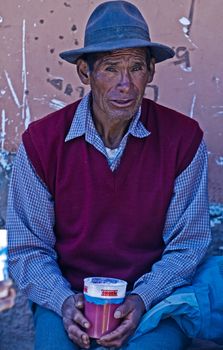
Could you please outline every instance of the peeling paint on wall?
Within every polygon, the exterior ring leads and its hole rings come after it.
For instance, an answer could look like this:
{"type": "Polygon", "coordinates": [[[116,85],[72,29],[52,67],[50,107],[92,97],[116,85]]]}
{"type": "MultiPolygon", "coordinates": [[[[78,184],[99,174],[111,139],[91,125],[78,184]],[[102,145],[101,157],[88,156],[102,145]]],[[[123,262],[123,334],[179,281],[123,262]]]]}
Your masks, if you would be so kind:
{"type": "Polygon", "coordinates": [[[183,32],[186,38],[194,47],[198,49],[198,47],[192,40],[190,36],[191,27],[193,23],[194,12],[195,8],[195,1],[197,0],[192,0],[191,3],[189,14],[188,18],[184,16],[179,19],[179,21],[183,27],[182,26],[183,32]]]}
{"type": "Polygon", "coordinates": [[[57,99],[52,99],[49,104],[50,107],[56,110],[58,110],[64,107],[65,107],[66,104],[64,102],[57,99]]]}
{"type": "Polygon", "coordinates": [[[222,166],[223,166],[223,156],[222,156],[217,159],[216,160],[217,165],[222,166]]]}
{"type": "Polygon", "coordinates": [[[223,223],[223,204],[219,203],[211,203],[210,206],[210,213],[211,223],[211,227],[213,227],[222,223],[223,223]]]}
{"type": "Polygon", "coordinates": [[[195,105],[197,96],[195,95],[194,94],[192,101],[192,103],[190,113],[190,117],[193,118],[194,114],[195,105]]]}
{"type": "Polygon", "coordinates": [[[5,138],[6,134],[5,129],[5,125],[7,120],[5,115],[5,111],[3,108],[1,118],[2,118],[1,125],[1,151],[5,150],[4,149],[5,138]]]}

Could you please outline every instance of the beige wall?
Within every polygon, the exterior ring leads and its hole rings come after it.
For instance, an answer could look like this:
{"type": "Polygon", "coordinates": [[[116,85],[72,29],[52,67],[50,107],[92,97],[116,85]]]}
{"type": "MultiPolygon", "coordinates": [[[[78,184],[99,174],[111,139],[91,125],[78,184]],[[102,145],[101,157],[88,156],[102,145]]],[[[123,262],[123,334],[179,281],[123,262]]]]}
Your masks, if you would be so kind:
{"type": "MultiPolygon", "coordinates": [[[[65,1],[53,0],[0,0],[0,37],[1,41],[0,102],[1,151],[16,151],[21,138],[21,134],[31,121],[39,118],[61,106],[79,98],[87,89],[80,84],[75,71],[75,67],[59,59],[58,53],[63,50],[79,47],[83,44],[83,36],[86,20],[94,7],[102,1],[94,0],[69,0],[65,1]]],[[[177,54],[174,59],[157,65],[157,72],[152,86],[147,88],[146,95],[151,98],[156,98],[158,102],[176,109],[198,120],[204,131],[210,157],[210,198],[212,202],[223,203],[223,151],[222,147],[223,119],[223,88],[222,84],[223,74],[223,49],[222,43],[223,23],[222,19],[223,7],[223,0],[132,0],[139,7],[148,21],[153,41],[159,41],[175,48],[177,54]]],[[[6,159],[0,158],[3,167],[6,159]]]]}

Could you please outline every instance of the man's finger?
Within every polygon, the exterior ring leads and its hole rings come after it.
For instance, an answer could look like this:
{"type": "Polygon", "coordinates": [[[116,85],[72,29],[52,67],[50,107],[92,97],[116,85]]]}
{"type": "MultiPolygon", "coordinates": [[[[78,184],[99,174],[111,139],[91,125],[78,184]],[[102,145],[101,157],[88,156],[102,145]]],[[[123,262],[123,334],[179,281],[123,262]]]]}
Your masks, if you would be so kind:
{"type": "Polygon", "coordinates": [[[75,307],[79,309],[83,309],[84,305],[84,298],[82,293],[78,293],[80,294],[76,294],[75,297],[75,307]]]}
{"type": "Polygon", "coordinates": [[[9,279],[2,281],[0,281],[0,290],[1,288],[2,287],[8,287],[12,286],[13,282],[9,277],[9,279]]]}
{"type": "Polygon", "coordinates": [[[14,289],[10,289],[9,294],[6,298],[2,299],[0,299],[0,311],[3,311],[8,309],[14,306],[15,302],[15,293],[14,289]]]}
{"type": "Polygon", "coordinates": [[[9,280],[1,281],[0,282],[0,298],[4,298],[8,296],[9,292],[9,288],[11,287],[13,283],[11,279],[7,279],[9,280]]]}
{"type": "Polygon", "coordinates": [[[118,339],[122,338],[124,336],[129,333],[130,329],[131,329],[130,322],[131,321],[126,320],[125,321],[124,320],[120,326],[119,326],[113,331],[108,334],[105,335],[100,338],[100,341],[112,341],[117,338],[118,339]]]}
{"type": "Polygon", "coordinates": [[[90,323],[89,322],[82,313],[82,312],[77,309],[76,310],[73,317],[73,321],[78,324],[84,328],[88,329],[90,327],[90,323]]]}
{"type": "Polygon", "coordinates": [[[10,288],[8,298],[10,298],[12,301],[14,306],[14,304],[16,296],[16,292],[14,288],[10,288]]]}
{"type": "Polygon", "coordinates": [[[68,329],[70,325],[71,326],[73,323],[73,322],[70,318],[64,317],[63,318],[63,323],[66,330],[68,333],[68,329]]]}
{"type": "Polygon", "coordinates": [[[74,324],[73,324],[68,327],[68,335],[71,340],[77,344],[82,348],[89,348],[90,344],[90,341],[89,336],[76,325],[74,324]]]}

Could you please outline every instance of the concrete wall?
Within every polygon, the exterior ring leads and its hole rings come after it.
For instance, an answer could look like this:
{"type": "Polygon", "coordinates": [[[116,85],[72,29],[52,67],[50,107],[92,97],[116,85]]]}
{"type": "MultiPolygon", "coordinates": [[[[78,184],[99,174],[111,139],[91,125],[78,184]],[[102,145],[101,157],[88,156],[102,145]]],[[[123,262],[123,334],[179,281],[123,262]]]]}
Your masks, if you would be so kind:
{"type": "MultiPolygon", "coordinates": [[[[12,164],[22,133],[31,121],[35,120],[83,96],[88,90],[80,83],[75,72],[75,67],[59,59],[58,52],[82,46],[85,23],[93,8],[102,1],[92,0],[6,0],[0,0],[0,37],[1,41],[0,92],[0,227],[4,227],[8,186],[12,164]]],[[[208,147],[210,164],[209,177],[210,210],[214,239],[214,243],[210,251],[214,254],[221,254],[223,247],[222,237],[223,219],[223,152],[222,148],[223,118],[223,80],[222,40],[223,24],[222,20],[223,6],[222,0],[135,0],[133,1],[141,9],[150,26],[152,40],[172,46],[176,51],[176,57],[172,60],[159,64],[154,81],[146,88],[146,96],[186,114],[190,117],[198,120],[204,131],[204,136],[208,147]]],[[[0,316],[0,349],[32,349],[33,330],[30,315],[25,298],[18,294],[16,308],[0,316]],[[10,322],[12,327],[8,327],[10,322]]]]}

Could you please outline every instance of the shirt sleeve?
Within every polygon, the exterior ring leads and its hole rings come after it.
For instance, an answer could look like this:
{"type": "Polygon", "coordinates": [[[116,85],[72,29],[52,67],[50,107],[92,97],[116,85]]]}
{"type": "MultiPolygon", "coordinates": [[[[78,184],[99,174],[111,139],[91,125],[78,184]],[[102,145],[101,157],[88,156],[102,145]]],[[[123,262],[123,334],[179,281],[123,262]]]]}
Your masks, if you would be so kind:
{"type": "Polygon", "coordinates": [[[132,293],[137,294],[141,297],[147,310],[153,305],[157,303],[172,293],[175,288],[185,285],[190,283],[196,271],[198,265],[204,257],[208,249],[211,239],[209,212],[207,171],[208,167],[208,159],[206,147],[203,139],[190,165],[176,178],[175,182],[174,191],[169,208],[167,213],[163,236],[165,247],[162,257],[158,262],[154,263],[150,272],[140,277],[135,284],[132,293]]]}
{"type": "Polygon", "coordinates": [[[30,299],[36,303],[52,310],[61,315],[61,308],[63,303],[66,298],[73,294],[68,281],[63,277],[61,272],[57,263],[57,255],[54,247],[55,243],[54,226],[54,202],[52,197],[44,184],[38,176],[32,166],[28,158],[23,144],[21,144],[14,162],[8,197],[8,201],[6,227],[8,231],[9,267],[10,273],[18,286],[26,295],[30,299]]]}

